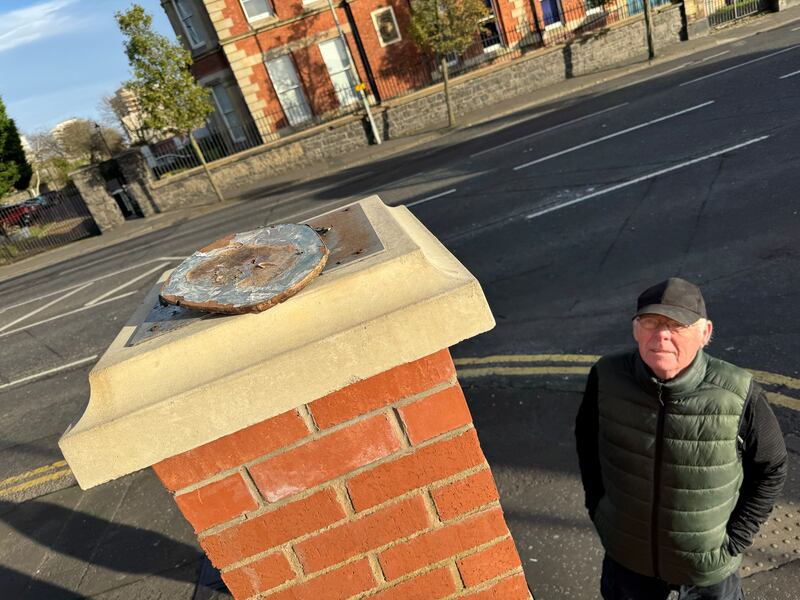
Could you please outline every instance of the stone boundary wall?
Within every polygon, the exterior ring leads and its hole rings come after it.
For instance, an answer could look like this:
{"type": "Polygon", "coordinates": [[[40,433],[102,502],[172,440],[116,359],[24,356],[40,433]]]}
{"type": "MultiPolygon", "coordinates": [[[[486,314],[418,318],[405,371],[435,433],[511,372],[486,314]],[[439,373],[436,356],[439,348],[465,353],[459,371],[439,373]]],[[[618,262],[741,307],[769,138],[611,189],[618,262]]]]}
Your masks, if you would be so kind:
{"type": "MultiPolygon", "coordinates": [[[[533,92],[566,79],[647,59],[644,18],[640,15],[561,46],[537,51],[514,61],[466,74],[451,80],[456,115],[461,115],[515,97],[533,92]]],[[[281,140],[214,162],[210,166],[225,197],[232,198],[280,173],[312,166],[370,144],[370,135],[363,119],[358,116],[348,116],[303,132],[294,137],[281,140]]],[[[133,195],[146,212],[160,212],[186,206],[214,203],[216,199],[204,171],[199,168],[154,181],[138,153],[129,153],[121,163],[133,195]]],[[[397,138],[432,127],[445,125],[447,118],[443,92],[440,84],[374,109],[375,116],[382,125],[384,139],[397,138]]],[[[685,36],[681,5],[673,4],[654,11],[656,50],[682,41],[685,36]]]]}
{"type": "MultiPolygon", "coordinates": [[[[225,198],[232,198],[272,176],[296,169],[313,165],[331,158],[369,145],[369,139],[362,119],[357,116],[349,116],[302,133],[295,137],[252,149],[215,162],[209,165],[225,198]]],[[[187,206],[216,202],[216,197],[202,168],[195,168],[188,172],[170,176],[158,181],[154,180],[146,168],[142,172],[143,158],[138,166],[127,162],[124,168],[129,181],[141,180],[143,174],[147,179],[148,202],[155,203],[159,212],[187,206]]]]}
{"type": "Polygon", "coordinates": [[[395,598],[502,598],[506,600],[531,600],[521,563],[503,515],[494,479],[482,451],[448,349],[396,367],[237,432],[158,463],[153,468],[199,536],[200,543],[236,600],[265,596],[271,599],[368,597],[373,600],[395,598]]]}
{"type": "MultiPolygon", "coordinates": [[[[563,46],[536,52],[510,63],[491,69],[470,73],[453,80],[451,91],[456,115],[462,115],[507,99],[533,92],[566,79],[584,75],[610,67],[616,67],[647,59],[644,19],[641,15],[595,33],[587,35],[563,46]]],[[[392,137],[407,135],[422,129],[446,123],[447,117],[443,90],[430,93],[421,92],[412,99],[386,109],[383,114],[385,136],[392,137]]],[[[680,42],[682,38],[683,22],[679,5],[671,5],[654,12],[656,50],[680,42]]]]}

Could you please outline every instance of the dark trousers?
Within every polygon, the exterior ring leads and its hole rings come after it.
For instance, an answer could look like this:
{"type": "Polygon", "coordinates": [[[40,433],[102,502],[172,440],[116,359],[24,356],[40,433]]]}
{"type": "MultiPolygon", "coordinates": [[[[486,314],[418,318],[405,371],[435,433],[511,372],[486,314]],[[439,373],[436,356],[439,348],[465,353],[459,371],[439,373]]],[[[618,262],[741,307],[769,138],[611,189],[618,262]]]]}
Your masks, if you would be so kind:
{"type": "Polygon", "coordinates": [[[714,585],[705,587],[684,585],[680,586],[670,584],[659,579],[638,574],[620,565],[607,556],[603,560],[601,583],[601,591],[603,600],[665,600],[674,589],[679,592],[678,600],[743,600],[744,596],[741,586],[741,580],[736,572],[724,580],[714,585]]]}

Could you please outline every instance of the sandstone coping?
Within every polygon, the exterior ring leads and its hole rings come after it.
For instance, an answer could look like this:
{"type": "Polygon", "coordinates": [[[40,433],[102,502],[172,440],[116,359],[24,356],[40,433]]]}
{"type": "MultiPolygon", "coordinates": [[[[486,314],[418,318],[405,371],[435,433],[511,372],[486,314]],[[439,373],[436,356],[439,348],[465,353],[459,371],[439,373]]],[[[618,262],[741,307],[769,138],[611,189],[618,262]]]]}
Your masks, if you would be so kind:
{"type": "Polygon", "coordinates": [[[141,469],[307,403],[366,378],[433,353],[492,328],[495,323],[478,281],[404,206],[387,208],[377,195],[358,201],[385,249],[321,275],[296,296],[264,312],[202,320],[134,346],[126,344],[158,300],[159,281],[89,374],[90,396],[82,415],[71,424],[58,443],[81,488],[86,489],[141,469]]]}

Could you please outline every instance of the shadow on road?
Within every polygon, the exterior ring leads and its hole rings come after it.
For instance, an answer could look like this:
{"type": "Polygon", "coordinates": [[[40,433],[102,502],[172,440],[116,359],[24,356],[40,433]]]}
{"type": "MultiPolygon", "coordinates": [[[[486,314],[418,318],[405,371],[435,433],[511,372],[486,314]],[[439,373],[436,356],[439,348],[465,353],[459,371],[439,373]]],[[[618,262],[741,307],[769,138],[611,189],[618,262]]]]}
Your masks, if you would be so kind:
{"type": "MultiPolygon", "coordinates": [[[[18,505],[0,500],[0,527],[12,530],[26,539],[14,548],[6,547],[3,552],[16,564],[24,564],[33,575],[1,566],[2,597],[20,600],[75,598],[77,591],[91,588],[93,593],[98,593],[118,586],[122,578],[102,572],[102,570],[142,576],[155,575],[162,578],[194,583],[198,574],[178,567],[200,561],[204,556],[197,548],[170,538],[157,532],[107,520],[79,510],[73,510],[48,501],[32,500],[18,505]],[[62,586],[68,583],[72,590],[50,583],[50,579],[59,581],[62,586]],[[79,562],[63,560],[69,556],[79,562]]],[[[12,534],[3,536],[9,542],[13,541],[12,534]]]]}

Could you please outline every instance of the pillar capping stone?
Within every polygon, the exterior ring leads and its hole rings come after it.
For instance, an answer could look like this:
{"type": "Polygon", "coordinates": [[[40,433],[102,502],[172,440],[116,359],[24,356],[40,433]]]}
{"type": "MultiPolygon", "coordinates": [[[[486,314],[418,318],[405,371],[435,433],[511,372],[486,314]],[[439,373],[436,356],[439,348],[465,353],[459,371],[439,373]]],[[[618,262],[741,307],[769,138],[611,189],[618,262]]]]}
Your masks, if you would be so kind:
{"type": "Polygon", "coordinates": [[[154,464],[303,405],[353,383],[423,357],[491,329],[495,323],[479,283],[404,206],[388,207],[376,195],[349,206],[360,206],[384,249],[340,266],[329,265],[323,274],[297,295],[265,312],[203,319],[132,346],[128,342],[156,304],[164,274],[89,374],[90,397],[82,415],[71,424],[58,443],[80,486],[87,489],[154,464]]]}

